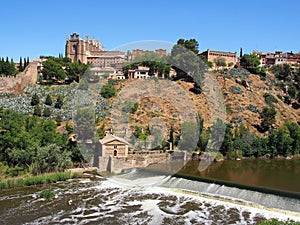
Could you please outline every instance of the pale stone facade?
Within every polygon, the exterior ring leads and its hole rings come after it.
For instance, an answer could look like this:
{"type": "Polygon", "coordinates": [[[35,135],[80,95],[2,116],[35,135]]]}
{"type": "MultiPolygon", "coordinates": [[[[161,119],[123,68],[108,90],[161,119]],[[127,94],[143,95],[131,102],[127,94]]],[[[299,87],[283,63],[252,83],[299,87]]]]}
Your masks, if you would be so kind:
{"type": "Polygon", "coordinates": [[[127,157],[128,155],[128,147],[129,143],[124,139],[110,134],[107,134],[106,137],[101,140],[100,141],[100,156],[103,157],[109,156],[120,157],[127,157]]]}
{"type": "Polygon", "coordinates": [[[155,53],[161,56],[166,55],[168,54],[166,50],[164,49],[157,49],[153,51],[149,50],[133,49],[135,50],[132,50],[131,56],[131,60],[134,60],[137,56],[142,55],[148,53],[155,53]]]}
{"type": "Polygon", "coordinates": [[[270,66],[275,65],[288,63],[289,64],[300,64],[300,53],[295,54],[291,52],[284,53],[280,51],[275,51],[275,53],[265,52],[253,51],[252,54],[256,54],[259,58],[261,63],[261,66],[270,66]]]}
{"type": "Polygon", "coordinates": [[[150,78],[149,71],[149,67],[138,66],[138,69],[130,70],[128,72],[128,78],[131,79],[146,79],[150,78]]]}
{"type": "Polygon", "coordinates": [[[86,39],[82,39],[78,33],[72,33],[66,41],[65,56],[69,58],[74,62],[79,61],[83,63],[90,63],[96,66],[101,67],[111,67],[119,69],[126,60],[127,62],[127,56],[124,52],[118,51],[105,51],[99,40],[92,39],[91,41],[87,35],[86,39]]]}
{"type": "Polygon", "coordinates": [[[230,62],[231,63],[234,65],[238,62],[237,54],[236,52],[232,53],[231,52],[213,51],[208,49],[207,51],[200,53],[200,55],[204,56],[207,60],[214,63],[214,61],[218,58],[224,58],[226,62],[227,66],[230,62]]]}

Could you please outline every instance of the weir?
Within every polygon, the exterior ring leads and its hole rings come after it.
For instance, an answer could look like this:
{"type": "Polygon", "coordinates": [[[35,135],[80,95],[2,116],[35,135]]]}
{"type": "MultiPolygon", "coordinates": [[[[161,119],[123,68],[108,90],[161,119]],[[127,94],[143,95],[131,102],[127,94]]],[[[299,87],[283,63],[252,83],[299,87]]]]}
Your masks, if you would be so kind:
{"type": "Polygon", "coordinates": [[[229,182],[210,179],[179,174],[172,175],[166,172],[160,171],[156,171],[152,169],[140,168],[139,169],[127,170],[125,174],[120,175],[123,179],[134,180],[147,177],[149,178],[163,175],[163,179],[155,184],[155,186],[174,189],[184,190],[198,193],[204,195],[214,196],[222,199],[230,199],[239,202],[248,203],[265,207],[289,211],[300,213],[300,193],[294,192],[290,192],[259,187],[238,184],[229,182]]]}

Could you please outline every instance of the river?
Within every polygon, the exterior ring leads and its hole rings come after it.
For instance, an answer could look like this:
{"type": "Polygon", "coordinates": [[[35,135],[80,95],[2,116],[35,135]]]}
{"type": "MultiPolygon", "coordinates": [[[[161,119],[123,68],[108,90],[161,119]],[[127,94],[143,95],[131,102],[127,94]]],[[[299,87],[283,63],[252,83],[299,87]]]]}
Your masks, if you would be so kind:
{"type": "MultiPolygon", "coordinates": [[[[261,219],[273,217],[283,219],[289,218],[300,221],[300,199],[285,197],[227,186],[213,183],[209,183],[161,174],[138,169],[132,169],[123,174],[112,176],[106,179],[99,177],[89,177],[51,184],[47,186],[27,187],[2,191],[0,193],[0,218],[1,224],[93,224],[152,224],[156,225],[163,224],[257,224],[261,219]],[[40,191],[50,188],[57,194],[57,198],[49,201],[38,198],[40,191]]],[[[213,172],[217,174],[216,168],[224,169],[226,162],[221,164],[213,164],[203,173],[211,177],[213,172]]],[[[187,164],[181,172],[187,171],[191,164],[187,164]]],[[[300,167],[295,167],[296,173],[300,167]]],[[[296,183],[300,181],[295,176],[296,183]]]]}

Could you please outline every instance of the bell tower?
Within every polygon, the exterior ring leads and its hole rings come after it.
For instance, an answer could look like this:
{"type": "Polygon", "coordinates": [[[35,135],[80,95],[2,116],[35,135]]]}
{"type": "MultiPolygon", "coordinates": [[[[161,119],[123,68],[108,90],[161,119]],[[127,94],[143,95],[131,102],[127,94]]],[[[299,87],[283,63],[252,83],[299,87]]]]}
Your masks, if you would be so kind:
{"type": "Polygon", "coordinates": [[[85,44],[83,39],[81,39],[79,34],[77,33],[72,33],[69,38],[68,37],[66,41],[65,52],[65,56],[71,59],[73,63],[74,62],[79,61],[83,63],[87,63],[86,55],[85,50],[85,44]]]}

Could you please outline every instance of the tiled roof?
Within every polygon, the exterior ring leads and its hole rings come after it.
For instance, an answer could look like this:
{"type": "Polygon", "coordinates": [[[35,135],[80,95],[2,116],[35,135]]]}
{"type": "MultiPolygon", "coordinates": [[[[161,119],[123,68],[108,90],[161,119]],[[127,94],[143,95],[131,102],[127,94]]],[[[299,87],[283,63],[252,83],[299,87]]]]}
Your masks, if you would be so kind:
{"type": "Polygon", "coordinates": [[[105,144],[113,141],[116,140],[128,145],[129,143],[124,139],[123,138],[112,135],[108,135],[101,140],[100,141],[101,144],[105,144]]]}

